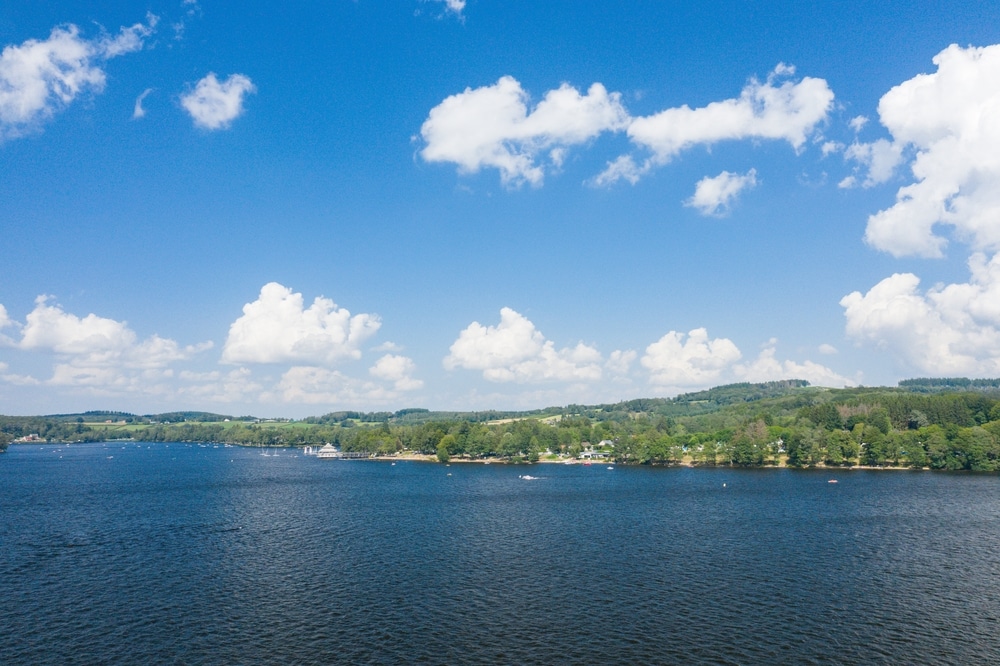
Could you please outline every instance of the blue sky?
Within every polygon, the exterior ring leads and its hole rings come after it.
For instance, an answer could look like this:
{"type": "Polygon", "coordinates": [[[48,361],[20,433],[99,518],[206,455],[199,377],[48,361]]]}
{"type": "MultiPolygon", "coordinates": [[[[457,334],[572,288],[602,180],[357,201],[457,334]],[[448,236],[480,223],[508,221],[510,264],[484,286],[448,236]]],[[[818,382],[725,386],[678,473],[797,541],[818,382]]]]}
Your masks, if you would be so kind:
{"type": "Polygon", "coordinates": [[[527,408],[670,395],[729,382],[803,378],[821,386],[886,385],[913,376],[1000,376],[1000,6],[979,2],[798,3],[794,2],[610,3],[431,0],[219,3],[169,1],[5,3],[0,9],[0,116],[0,413],[31,414],[113,408],[142,413],[183,409],[298,417],[335,410],[527,408]]]}

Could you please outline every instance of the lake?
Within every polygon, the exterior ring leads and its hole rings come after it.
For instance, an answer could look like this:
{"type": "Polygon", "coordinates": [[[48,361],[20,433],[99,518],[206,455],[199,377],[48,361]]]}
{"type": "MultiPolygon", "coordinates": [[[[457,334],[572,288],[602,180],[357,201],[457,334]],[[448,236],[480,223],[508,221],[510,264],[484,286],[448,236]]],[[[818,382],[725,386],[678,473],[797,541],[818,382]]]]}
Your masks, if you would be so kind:
{"type": "Polygon", "coordinates": [[[132,443],[12,446],[0,459],[0,564],[2,571],[0,664],[551,664],[1000,663],[1000,477],[923,472],[749,470],[547,465],[521,466],[318,460],[293,450],[132,443]]]}

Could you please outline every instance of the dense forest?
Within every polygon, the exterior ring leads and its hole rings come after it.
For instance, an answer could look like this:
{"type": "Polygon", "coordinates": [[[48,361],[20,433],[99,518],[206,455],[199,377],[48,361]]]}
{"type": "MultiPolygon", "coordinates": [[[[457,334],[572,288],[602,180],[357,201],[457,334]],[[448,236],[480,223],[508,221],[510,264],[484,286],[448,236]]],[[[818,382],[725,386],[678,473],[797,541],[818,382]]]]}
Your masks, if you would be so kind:
{"type": "Polygon", "coordinates": [[[200,441],[255,446],[299,446],[332,443],[348,452],[394,455],[406,452],[432,455],[444,461],[455,457],[523,462],[594,455],[624,464],[770,466],[898,466],[952,470],[1000,471],[1000,380],[908,379],[895,388],[823,389],[798,380],[752,384],[734,384],[666,399],[642,399],[607,405],[554,407],[526,412],[432,412],[421,408],[392,412],[336,412],[299,421],[269,420],[193,412],[141,416],[118,412],[26,417],[0,417],[0,448],[15,440],[72,442],[130,439],[167,442],[200,441]]]}

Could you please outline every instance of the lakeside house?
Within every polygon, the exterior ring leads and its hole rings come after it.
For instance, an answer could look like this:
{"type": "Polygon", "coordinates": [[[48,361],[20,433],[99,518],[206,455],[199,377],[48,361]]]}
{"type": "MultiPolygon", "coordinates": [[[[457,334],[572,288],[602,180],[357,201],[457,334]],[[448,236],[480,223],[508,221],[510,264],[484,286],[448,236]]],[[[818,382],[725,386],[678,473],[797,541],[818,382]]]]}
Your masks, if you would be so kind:
{"type": "Polygon", "coordinates": [[[610,457],[615,446],[612,440],[605,439],[600,441],[597,445],[592,445],[588,442],[582,442],[583,451],[578,456],[579,459],[589,460],[596,459],[606,459],[610,457]]]}

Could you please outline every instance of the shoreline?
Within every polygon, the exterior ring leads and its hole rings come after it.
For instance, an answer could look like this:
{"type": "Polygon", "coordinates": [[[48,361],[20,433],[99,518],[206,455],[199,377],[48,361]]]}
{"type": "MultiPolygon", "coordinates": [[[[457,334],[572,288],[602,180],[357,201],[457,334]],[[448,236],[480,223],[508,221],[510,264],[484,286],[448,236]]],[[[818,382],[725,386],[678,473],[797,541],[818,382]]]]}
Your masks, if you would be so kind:
{"type": "MultiPolygon", "coordinates": [[[[624,466],[674,467],[691,468],[764,469],[817,470],[832,472],[841,471],[953,471],[962,472],[971,470],[935,470],[929,467],[914,467],[899,465],[874,466],[864,465],[835,466],[821,465],[798,467],[789,466],[783,461],[777,464],[750,466],[740,466],[723,463],[718,463],[713,465],[697,463],[689,459],[671,463],[652,463],[648,464],[629,462],[624,463],[611,460],[588,460],[576,458],[554,459],[540,459],[534,462],[523,461],[513,461],[497,457],[481,458],[470,458],[456,457],[443,464],[467,464],[528,465],[538,464],[547,465],[624,466]]],[[[384,462],[410,461],[441,464],[436,455],[407,452],[393,455],[375,455],[357,460],[384,462]]],[[[67,445],[79,443],[39,441],[10,442],[10,446],[67,445]]],[[[263,448],[254,446],[238,445],[227,445],[245,448],[263,448]]],[[[107,440],[113,442],[131,442],[135,440],[107,440]]],[[[297,450],[303,447],[277,447],[297,450]]],[[[6,452],[7,448],[0,448],[0,454],[6,452]]],[[[165,442],[169,443],[193,443],[191,442],[165,442]]]]}
{"type": "MultiPolygon", "coordinates": [[[[676,463],[664,464],[650,464],[644,466],[659,467],[712,468],[745,469],[772,469],[842,471],[934,471],[927,467],[914,467],[898,465],[876,466],[862,465],[836,466],[820,465],[800,467],[789,466],[783,462],[775,465],[739,466],[722,463],[713,465],[701,464],[688,460],[684,460],[676,463]]],[[[643,466],[643,463],[622,463],[610,460],[591,461],[573,458],[561,459],[540,459],[535,462],[506,460],[502,458],[460,458],[456,457],[443,464],[487,464],[510,465],[528,465],[541,464],[546,465],[643,466]]],[[[377,455],[363,460],[386,462],[406,461],[440,463],[435,454],[408,453],[395,455],[377,455]]]]}

